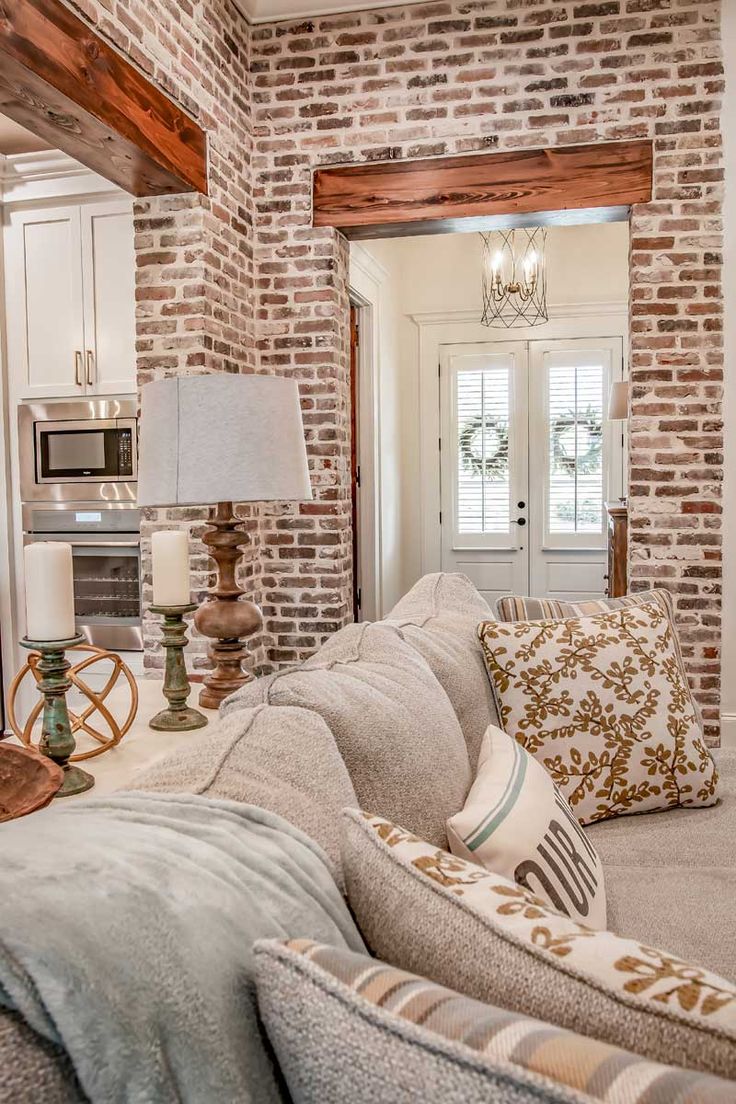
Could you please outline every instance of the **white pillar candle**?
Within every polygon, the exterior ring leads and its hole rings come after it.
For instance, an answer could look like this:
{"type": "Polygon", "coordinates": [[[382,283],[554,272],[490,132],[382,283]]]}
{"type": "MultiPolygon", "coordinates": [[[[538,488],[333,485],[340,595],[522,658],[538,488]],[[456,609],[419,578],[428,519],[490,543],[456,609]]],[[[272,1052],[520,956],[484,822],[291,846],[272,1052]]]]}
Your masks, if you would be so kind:
{"type": "Polygon", "coordinates": [[[178,606],[191,604],[188,534],[183,531],[164,531],[153,532],[152,540],[153,604],[160,606],[178,606]]]}
{"type": "Polygon", "coordinates": [[[71,639],[76,635],[74,612],[74,599],[72,549],[70,544],[62,542],[35,542],[26,546],[24,553],[26,609],[26,635],[29,640],[52,641],[71,639]]]}

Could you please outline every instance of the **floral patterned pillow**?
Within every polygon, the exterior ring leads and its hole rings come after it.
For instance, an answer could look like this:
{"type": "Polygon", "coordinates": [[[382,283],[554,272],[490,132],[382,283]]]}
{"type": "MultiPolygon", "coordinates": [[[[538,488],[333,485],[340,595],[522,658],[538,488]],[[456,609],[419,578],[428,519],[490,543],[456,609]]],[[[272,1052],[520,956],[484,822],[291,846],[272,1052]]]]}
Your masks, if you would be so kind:
{"type": "Polygon", "coordinates": [[[503,727],[543,764],[583,824],[625,814],[647,812],[681,806],[711,805],[716,801],[717,771],[705,744],[670,619],[660,604],[651,603],[587,617],[508,623],[482,621],[478,632],[503,727]]]}
{"type": "Polygon", "coordinates": [[[349,902],[368,947],[378,958],[481,1001],[523,1013],[634,1051],[652,1059],[736,1079],[736,984],[674,955],[608,931],[594,930],[567,917],[515,882],[439,849],[386,819],[356,810],[344,810],[343,858],[349,902]]]}

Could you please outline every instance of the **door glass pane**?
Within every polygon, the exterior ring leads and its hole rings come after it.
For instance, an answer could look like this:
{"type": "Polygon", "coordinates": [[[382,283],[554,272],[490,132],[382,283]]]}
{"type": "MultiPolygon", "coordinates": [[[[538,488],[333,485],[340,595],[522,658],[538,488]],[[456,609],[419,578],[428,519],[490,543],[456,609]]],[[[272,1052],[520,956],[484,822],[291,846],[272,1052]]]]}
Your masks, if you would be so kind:
{"type": "Polygon", "coordinates": [[[478,370],[458,371],[456,396],[457,408],[456,468],[457,476],[457,532],[467,534],[510,533],[509,415],[510,411],[510,374],[507,366],[494,366],[478,370]]]}
{"type": "Polygon", "coordinates": [[[75,612],[77,619],[87,622],[98,619],[136,619],[140,617],[140,595],[139,562],[137,554],[107,553],[98,554],[75,554],[73,558],[74,576],[75,612]]]}
{"type": "Polygon", "coordinates": [[[549,469],[547,514],[549,533],[601,533],[603,525],[603,414],[604,368],[602,364],[566,365],[549,365],[548,378],[548,441],[549,469]]]}

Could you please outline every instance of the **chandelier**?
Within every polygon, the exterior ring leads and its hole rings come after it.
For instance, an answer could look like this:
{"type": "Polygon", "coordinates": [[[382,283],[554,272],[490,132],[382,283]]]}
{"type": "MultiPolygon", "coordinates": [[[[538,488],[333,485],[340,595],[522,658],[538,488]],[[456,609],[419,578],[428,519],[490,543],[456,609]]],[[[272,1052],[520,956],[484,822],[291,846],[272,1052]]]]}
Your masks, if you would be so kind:
{"type": "Polygon", "coordinates": [[[510,328],[516,326],[534,326],[548,321],[545,260],[546,230],[543,226],[508,230],[495,230],[481,235],[483,243],[483,313],[481,321],[483,325],[510,328]]]}

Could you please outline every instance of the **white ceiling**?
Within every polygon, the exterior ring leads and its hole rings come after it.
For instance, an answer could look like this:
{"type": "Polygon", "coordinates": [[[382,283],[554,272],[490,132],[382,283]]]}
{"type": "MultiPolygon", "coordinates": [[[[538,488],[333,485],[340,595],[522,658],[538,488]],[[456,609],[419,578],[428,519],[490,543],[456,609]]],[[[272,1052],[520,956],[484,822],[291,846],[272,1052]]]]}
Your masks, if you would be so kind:
{"type": "Polygon", "coordinates": [[[34,152],[49,149],[48,144],[7,117],[0,115],[0,155],[8,155],[34,152]]]}
{"type": "Polygon", "coordinates": [[[397,6],[402,0],[352,0],[278,0],[236,0],[237,5],[251,23],[263,23],[295,18],[301,18],[346,12],[376,9],[397,6]]]}

